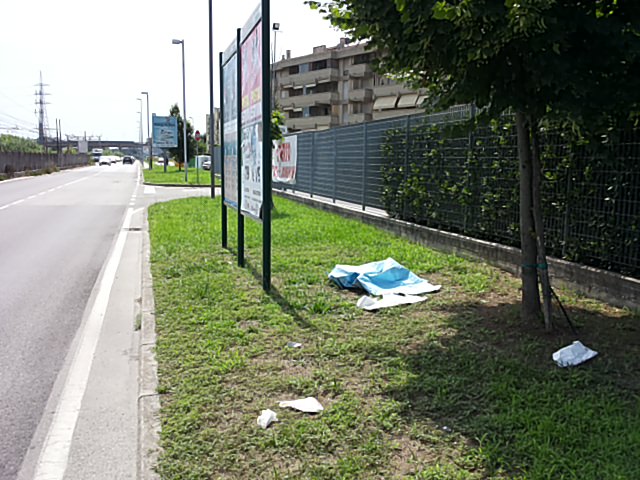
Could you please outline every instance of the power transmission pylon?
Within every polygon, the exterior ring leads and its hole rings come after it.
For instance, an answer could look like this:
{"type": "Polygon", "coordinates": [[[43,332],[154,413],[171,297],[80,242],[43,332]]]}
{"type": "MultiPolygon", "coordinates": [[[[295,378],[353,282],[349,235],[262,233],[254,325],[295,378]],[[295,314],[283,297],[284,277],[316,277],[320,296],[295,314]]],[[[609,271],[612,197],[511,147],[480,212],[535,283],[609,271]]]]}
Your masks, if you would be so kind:
{"type": "Polygon", "coordinates": [[[35,93],[36,99],[35,103],[38,107],[37,116],[38,114],[38,143],[45,146],[47,142],[48,126],[48,120],[46,110],[46,105],[50,102],[46,102],[45,96],[50,95],[44,91],[44,87],[49,86],[48,84],[44,84],[42,80],[42,72],[40,72],[40,82],[34,86],[38,87],[35,93]]]}

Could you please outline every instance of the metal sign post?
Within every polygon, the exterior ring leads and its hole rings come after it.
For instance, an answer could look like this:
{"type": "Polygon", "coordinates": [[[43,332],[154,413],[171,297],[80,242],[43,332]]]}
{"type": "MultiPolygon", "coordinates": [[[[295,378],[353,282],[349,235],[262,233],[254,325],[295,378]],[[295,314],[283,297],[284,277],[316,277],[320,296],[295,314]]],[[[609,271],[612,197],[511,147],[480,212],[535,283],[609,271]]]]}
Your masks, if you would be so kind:
{"type": "Polygon", "coordinates": [[[262,0],[262,99],[262,117],[263,127],[262,158],[263,162],[262,171],[263,189],[262,213],[263,233],[263,289],[269,293],[271,286],[271,219],[272,197],[271,186],[272,164],[271,157],[272,153],[271,130],[271,82],[269,54],[270,46],[270,0],[262,0]]]}

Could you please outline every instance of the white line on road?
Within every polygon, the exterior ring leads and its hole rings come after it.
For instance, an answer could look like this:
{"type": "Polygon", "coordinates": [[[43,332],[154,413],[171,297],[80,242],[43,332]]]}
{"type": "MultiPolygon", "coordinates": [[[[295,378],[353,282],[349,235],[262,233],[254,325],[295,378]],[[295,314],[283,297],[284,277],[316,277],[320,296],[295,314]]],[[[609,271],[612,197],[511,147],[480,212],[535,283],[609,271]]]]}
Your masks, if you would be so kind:
{"type": "Polygon", "coordinates": [[[113,249],[109,257],[101,279],[95,299],[83,329],[77,349],[75,353],[50,427],[36,467],[34,480],[62,480],[67,467],[68,459],[73,436],[90,373],[95,352],[106,313],[108,303],[118,267],[122,256],[127,234],[127,229],[130,225],[133,209],[129,208],[113,249]]]}
{"type": "Polygon", "coordinates": [[[144,194],[155,194],[156,192],[155,186],[151,186],[147,185],[144,188],[144,194]]]}
{"type": "Polygon", "coordinates": [[[2,206],[0,206],[0,210],[6,209],[12,206],[18,205],[26,200],[30,200],[42,195],[53,192],[54,191],[88,179],[90,177],[84,177],[79,179],[78,179],[56,187],[51,188],[45,191],[39,192],[41,193],[31,195],[25,198],[21,199],[2,206]]]}

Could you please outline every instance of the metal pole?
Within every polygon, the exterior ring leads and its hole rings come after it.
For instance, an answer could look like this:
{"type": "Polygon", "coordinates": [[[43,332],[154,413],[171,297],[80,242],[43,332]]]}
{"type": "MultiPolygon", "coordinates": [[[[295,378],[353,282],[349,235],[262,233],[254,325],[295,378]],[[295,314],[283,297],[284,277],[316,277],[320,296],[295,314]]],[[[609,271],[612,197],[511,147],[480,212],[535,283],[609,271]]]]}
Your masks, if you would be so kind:
{"type": "MultiPolygon", "coordinates": [[[[147,108],[147,140],[149,143],[149,169],[152,169],[152,141],[150,136],[149,107],[149,96],[148,92],[144,91],[140,93],[146,96],[147,108]]],[[[142,165],[144,166],[144,160],[145,159],[141,158],[142,165]]]]}
{"type": "Polygon", "coordinates": [[[242,102],[242,88],[241,90],[242,70],[241,41],[241,29],[238,28],[236,34],[236,59],[237,65],[236,86],[237,92],[236,97],[237,147],[236,145],[237,155],[237,204],[238,258],[238,265],[243,268],[245,264],[244,251],[244,217],[242,213],[242,143],[242,126],[241,122],[242,102]]]}
{"type": "Polygon", "coordinates": [[[262,0],[261,10],[262,16],[262,100],[263,141],[262,148],[263,166],[262,170],[263,190],[263,201],[262,205],[263,219],[263,287],[264,291],[269,293],[271,286],[271,232],[272,184],[271,180],[272,172],[272,165],[271,158],[272,150],[270,124],[271,126],[271,83],[269,59],[270,41],[270,0],[262,0]]]}
{"type": "MultiPolygon", "coordinates": [[[[210,194],[211,198],[215,198],[215,148],[214,139],[215,128],[214,105],[214,72],[213,37],[213,0],[208,0],[209,16],[209,57],[210,95],[208,135],[210,148],[211,164],[211,190],[210,194]]],[[[224,204],[221,208],[225,209],[224,204]]],[[[220,101],[221,107],[222,105],[222,101],[220,101]]]]}
{"type": "Polygon", "coordinates": [[[185,63],[184,40],[181,41],[182,53],[182,65],[183,87],[183,155],[185,166],[185,183],[189,184],[188,183],[188,149],[187,126],[186,97],[185,63]]]}
{"type": "Polygon", "coordinates": [[[143,108],[142,101],[141,97],[136,99],[139,100],[140,104],[139,121],[140,122],[139,129],[140,154],[141,161],[143,161],[143,125],[142,114],[143,108]]]}

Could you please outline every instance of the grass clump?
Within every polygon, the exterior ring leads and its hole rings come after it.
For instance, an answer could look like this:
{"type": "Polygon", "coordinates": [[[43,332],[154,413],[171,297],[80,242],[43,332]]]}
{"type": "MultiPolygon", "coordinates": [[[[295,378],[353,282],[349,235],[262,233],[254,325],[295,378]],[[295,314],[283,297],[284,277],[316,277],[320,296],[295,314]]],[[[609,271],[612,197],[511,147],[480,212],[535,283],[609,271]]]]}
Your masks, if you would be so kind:
{"type": "MultiPolygon", "coordinates": [[[[273,290],[269,296],[260,289],[261,244],[260,225],[247,220],[247,269],[238,268],[235,253],[220,248],[220,199],[196,198],[152,206],[149,213],[157,322],[163,452],[158,470],[165,479],[367,479],[466,480],[489,479],[640,479],[640,379],[637,360],[640,349],[639,315],[560,292],[574,320],[580,325],[582,341],[602,354],[594,360],[576,369],[559,369],[551,360],[551,353],[574,339],[561,328],[549,336],[540,325],[523,325],[519,319],[519,282],[514,277],[486,265],[439,253],[363,224],[276,198],[273,219],[273,290]],[[338,290],[326,277],[336,263],[359,264],[391,256],[421,276],[444,287],[423,303],[371,313],[355,308],[358,293],[338,290]],[[316,416],[278,408],[278,401],[309,396],[317,397],[326,409],[316,416]],[[277,411],[280,421],[265,431],[256,426],[256,418],[266,407],[277,411]],[[288,341],[302,342],[302,349],[285,348],[288,341]]],[[[230,224],[230,245],[236,245],[235,226],[230,224]]]]}
{"type": "MultiPolygon", "coordinates": [[[[161,185],[203,185],[201,186],[211,185],[211,171],[201,169],[197,172],[195,168],[189,168],[188,175],[188,184],[185,180],[185,173],[184,169],[178,170],[178,166],[168,166],[165,173],[164,166],[156,166],[151,170],[143,169],[144,181],[147,183],[161,185]]],[[[216,177],[216,185],[220,185],[220,179],[216,177]]]]}

